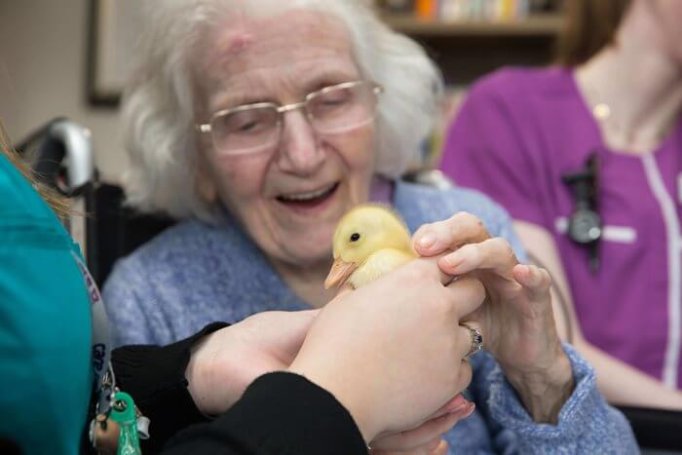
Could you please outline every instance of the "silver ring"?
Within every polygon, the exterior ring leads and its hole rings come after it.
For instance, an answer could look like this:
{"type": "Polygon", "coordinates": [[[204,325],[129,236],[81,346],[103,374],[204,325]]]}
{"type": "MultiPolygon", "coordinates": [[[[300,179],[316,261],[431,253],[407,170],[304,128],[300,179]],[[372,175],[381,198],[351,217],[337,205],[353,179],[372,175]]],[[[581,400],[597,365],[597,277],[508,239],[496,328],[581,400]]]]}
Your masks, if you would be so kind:
{"type": "Polygon", "coordinates": [[[461,326],[469,330],[471,338],[471,345],[469,350],[464,358],[467,359],[474,355],[482,349],[483,349],[483,337],[479,330],[470,326],[465,323],[460,323],[460,327],[461,326]]]}

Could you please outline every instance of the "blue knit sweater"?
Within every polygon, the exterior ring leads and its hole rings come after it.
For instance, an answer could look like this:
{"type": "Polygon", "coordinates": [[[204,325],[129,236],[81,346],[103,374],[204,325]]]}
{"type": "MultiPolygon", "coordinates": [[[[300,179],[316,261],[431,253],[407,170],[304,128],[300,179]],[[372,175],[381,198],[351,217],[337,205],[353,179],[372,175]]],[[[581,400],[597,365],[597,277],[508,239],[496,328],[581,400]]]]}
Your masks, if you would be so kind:
{"type": "MultiPolygon", "coordinates": [[[[227,222],[220,227],[210,226],[195,220],[189,220],[172,227],[118,263],[104,288],[104,297],[113,329],[115,344],[165,344],[191,335],[208,323],[218,320],[235,322],[260,311],[308,309],[308,305],[291,291],[251,240],[235,223],[227,222]]],[[[477,412],[459,424],[446,435],[453,453],[471,454],[496,453],[578,454],[589,453],[637,454],[637,447],[628,424],[620,413],[607,406],[596,388],[593,370],[570,347],[565,346],[574,370],[576,389],[561,411],[559,426],[536,425],[522,406],[494,360],[485,352],[473,357],[474,378],[469,391],[477,406],[477,412]]],[[[518,240],[513,234],[509,218],[501,208],[476,192],[456,188],[444,190],[401,182],[396,182],[392,203],[413,232],[422,224],[444,219],[459,211],[471,212],[481,218],[491,234],[507,238],[520,256],[524,257],[518,240]]]]}

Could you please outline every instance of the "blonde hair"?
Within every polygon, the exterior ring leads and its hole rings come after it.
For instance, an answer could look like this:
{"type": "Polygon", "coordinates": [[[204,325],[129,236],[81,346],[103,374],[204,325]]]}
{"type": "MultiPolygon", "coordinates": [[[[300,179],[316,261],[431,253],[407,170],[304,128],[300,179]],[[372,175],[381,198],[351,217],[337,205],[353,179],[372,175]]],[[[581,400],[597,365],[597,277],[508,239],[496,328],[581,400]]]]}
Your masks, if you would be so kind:
{"type": "Polygon", "coordinates": [[[57,215],[62,220],[70,214],[69,204],[66,199],[55,191],[44,185],[34,176],[26,162],[22,160],[18,153],[14,149],[10,141],[1,118],[0,121],[0,146],[1,152],[18,171],[31,183],[41,196],[57,215]]]}
{"type": "Polygon", "coordinates": [[[416,42],[391,30],[377,18],[367,0],[166,0],[151,2],[152,21],[147,25],[138,57],[140,62],[123,96],[122,105],[123,132],[131,163],[123,178],[129,204],[145,212],[162,211],[176,218],[195,217],[211,222],[215,220],[221,202],[204,200],[197,188],[197,153],[194,137],[194,94],[192,88],[192,57],[203,33],[227,17],[238,15],[253,17],[275,14],[289,9],[301,9],[322,12],[337,18],[347,27],[356,61],[362,76],[382,84],[386,90],[379,104],[377,116],[377,172],[387,177],[398,177],[421,156],[420,145],[432,129],[442,91],[442,78],[436,66],[416,42]]]}

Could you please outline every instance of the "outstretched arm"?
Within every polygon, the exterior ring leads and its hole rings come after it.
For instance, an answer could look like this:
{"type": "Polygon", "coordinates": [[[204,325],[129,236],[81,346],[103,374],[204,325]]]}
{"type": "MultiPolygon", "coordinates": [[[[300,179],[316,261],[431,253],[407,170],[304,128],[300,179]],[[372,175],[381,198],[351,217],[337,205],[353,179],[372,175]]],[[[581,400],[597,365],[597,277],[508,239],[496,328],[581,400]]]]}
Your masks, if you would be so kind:
{"type": "Polygon", "coordinates": [[[570,291],[555,244],[550,234],[542,227],[522,221],[515,221],[514,227],[531,258],[548,270],[553,279],[552,294],[558,331],[561,337],[569,342],[592,364],[596,371],[598,386],[609,402],[619,405],[673,409],[682,410],[682,392],[665,387],[661,382],[590,344],[583,336],[576,316],[570,291]]]}

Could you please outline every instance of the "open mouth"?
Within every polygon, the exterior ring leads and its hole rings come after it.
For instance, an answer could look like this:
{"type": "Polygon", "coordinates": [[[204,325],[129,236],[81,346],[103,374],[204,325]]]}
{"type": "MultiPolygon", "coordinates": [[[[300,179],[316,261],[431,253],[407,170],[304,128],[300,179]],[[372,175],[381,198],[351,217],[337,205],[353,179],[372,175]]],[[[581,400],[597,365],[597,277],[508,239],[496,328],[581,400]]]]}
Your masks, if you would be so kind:
{"type": "Polygon", "coordinates": [[[340,183],[336,182],[317,190],[307,192],[295,193],[277,196],[276,199],[280,202],[289,205],[293,205],[303,207],[310,207],[318,205],[324,202],[333,195],[333,194],[337,189],[340,183]]]}

